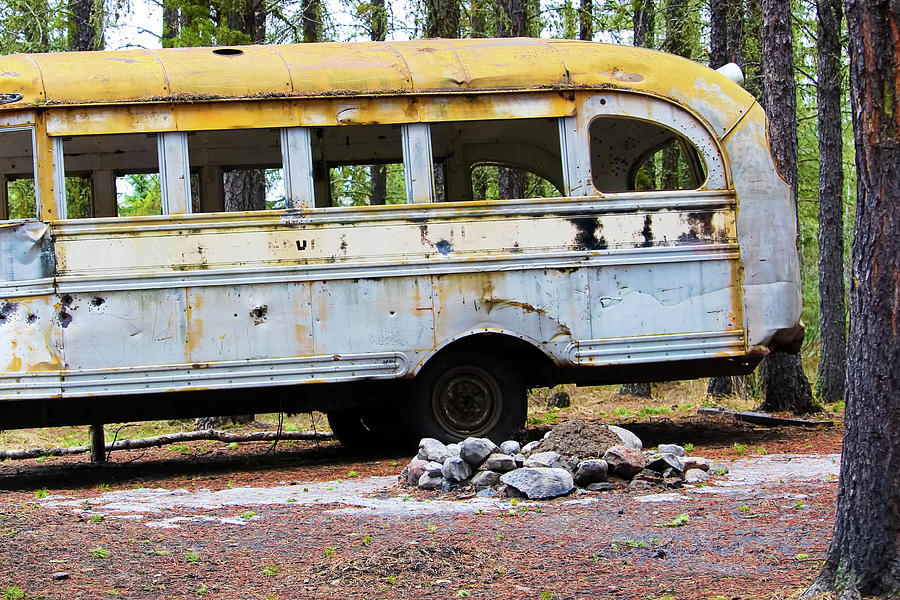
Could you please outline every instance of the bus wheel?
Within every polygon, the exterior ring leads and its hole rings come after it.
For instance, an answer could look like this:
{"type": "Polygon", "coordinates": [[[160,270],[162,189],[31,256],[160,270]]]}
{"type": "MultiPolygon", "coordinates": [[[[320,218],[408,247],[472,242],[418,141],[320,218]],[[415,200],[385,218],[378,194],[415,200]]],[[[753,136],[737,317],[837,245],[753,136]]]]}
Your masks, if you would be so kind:
{"type": "Polygon", "coordinates": [[[416,380],[416,388],[410,412],[413,422],[411,428],[423,437],[432,437],[447,442],[459,441],[468,437],[487,437],[499,444],[524,426],[527,408],[525,388],[518,373],[506,361],[484,354],[467,352],[447,357],[427,366],[416,380]]]}

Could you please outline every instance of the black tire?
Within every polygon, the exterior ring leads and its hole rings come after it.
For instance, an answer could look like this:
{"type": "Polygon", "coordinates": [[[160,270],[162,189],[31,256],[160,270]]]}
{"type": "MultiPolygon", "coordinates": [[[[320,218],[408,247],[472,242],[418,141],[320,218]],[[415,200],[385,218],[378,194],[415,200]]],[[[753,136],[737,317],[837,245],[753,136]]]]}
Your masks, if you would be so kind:
{"type": "Polygon", "coordinates": [[[446,443],[459,441],[468,437],[487,437],[499,444],[524,426],[527,409],[526,391],[519,373],[505,360],[477,352],[460,352],[435,359],[418,375],[408,411],[410,432],[419,437],[433,437],[446,443]]]}

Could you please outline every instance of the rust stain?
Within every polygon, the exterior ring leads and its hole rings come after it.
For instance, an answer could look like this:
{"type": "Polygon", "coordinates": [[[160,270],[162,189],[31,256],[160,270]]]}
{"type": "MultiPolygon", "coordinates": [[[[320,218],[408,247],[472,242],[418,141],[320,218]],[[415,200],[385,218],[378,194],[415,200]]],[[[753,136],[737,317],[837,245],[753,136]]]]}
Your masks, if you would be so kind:
{"type": "Polygon", "coordinates": [[[7,366],[6,370],[12,372],[19,372],[22,368],[22,361],[20,357],[14,356],[10,362],[7,366]]]}

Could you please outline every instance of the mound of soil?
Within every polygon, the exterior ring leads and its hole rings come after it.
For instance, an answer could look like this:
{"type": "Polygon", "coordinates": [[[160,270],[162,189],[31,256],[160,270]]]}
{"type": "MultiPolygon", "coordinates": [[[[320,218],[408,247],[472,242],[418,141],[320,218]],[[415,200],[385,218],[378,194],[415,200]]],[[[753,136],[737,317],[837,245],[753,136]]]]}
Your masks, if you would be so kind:
{"type": "Polygon", "coordinates": [[[588,458],[602,458],[608,448],[622,443],[619,437],[605,426],[599,423],[589,423],[577,418],[568,420],[554,427],[540,444],[537,451],[555,451],[572,464],[588,458]]]}

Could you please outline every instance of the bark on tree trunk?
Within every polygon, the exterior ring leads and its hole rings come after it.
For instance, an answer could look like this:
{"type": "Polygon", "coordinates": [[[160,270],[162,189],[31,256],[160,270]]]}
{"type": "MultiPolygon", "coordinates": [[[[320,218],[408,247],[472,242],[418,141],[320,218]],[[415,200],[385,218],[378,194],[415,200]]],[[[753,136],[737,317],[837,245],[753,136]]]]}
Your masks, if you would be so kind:
{"type": "Polygon", "coordinates": [[[742,46],[743,68],[745,77],[744,88],[752,94],[765,107],[764,100],[762,96],[762,75],[760,65],[760,52],[762,19],[760,9],[759,0],[746,0],[745,8],[744,33],[742,46]]]}
{"type": "MultiPolygon", "coordinates": [[[[796,213],[797,195],[797,161],[798,151],[795,88],[792,47],[793,41],[789,0],[761,0],[762,25],[762,57],[765,105],[769,123],[769,140],[776,168],[792,189],[796,213]]],[[[814,411],[815,407],[809,383],[803,371],[800,356],[778,352],[774,352],[765,359],[761,373],[765,398],[761,409],[767,411],[789,411],[799,414],[814,411]]]]}
{"type": "Polygon", "coordinates": [[[710,50],[709,67],[716,69],[730,62],[742,64],[742,54],[744,9],[742,0],[710,0],[710,50]]]}
{"type": "Polygon", "coordinates": [[[102,9],[102,4],[95,4],[95,0],[69,0],[69,10],[70,14],[68,47],[70,51],[83,51],[98,50],[103,48],[102,33],[98,32],[95,25],[102,25],[102,11],[99,15],[95,12],[102,9]]]}
{"type": "Polygon", "coordinates": [[[303,35],[303,42],[308,43],[322,41],[321,4],[321,0],[304,0],[302,15],[303,35]]]}
{"type": "Polygon", "coordinates": [[[593,4],[592,0],[581,0],[579,15],[580,28],[579,33],[579,39],[589,41],[593,39],[593,4]]]}
{"type": "Polygon", "coordinates": [[[634,0],[633,9],[633,26],[634,36],[633,45],[635,46],[651,48],[654,47],[655,19],[655,9],[653,0],[634,0]]]}
{"type": "Polygon", "coordinates": [[[179,15],[178,8],[174,0],[164,0],[163,5],[163,14],[162,45],[165,48],[173,47],[178,34],[179,24],[179,15]]]}
{"type": "Polygon", "coordinates": [[[500,18],[497,25],[497,37],[520,37],[526,35],[526,13],[523,0],[497,0],[501,11],[500,18]]]}
{"type": "MultiPolygon", "coordinates": [[[[734,62],[740,65],[742,61],[742,52],[744,11],[743,0],[710,0],[710,50],[709,67],[716,69],[730,62],[734,62]]],[[[707,396],[714,398],[720,398],[730,396],[735,392],[732,377],[726,376],[713,376],[708,383],[707,396]]]]}
{"type": "Polygon", "coordinates": [[[427,38],[458,38],[460,29],[460,8],[458,0],[425,0],[426,10],[426,24],[425,33],[427,38]]]}
{"type": "Polygon", "coordinates": [[[843,271],[843,214],[842,195],[843,191],[840,70],[841,49],[840,44],[840,29],[842,14],[840,0],[818,0],[818,80],[817,91],[819,150],[819,219],[818,258],[821,354],[818,370],[817,387],[821,401],[831,403],[844,399],[846,368],[846,332],[845,293],[843,271]]]}
{"type": "Polygon", "coordinates": [[[850,84],[857,171],[857,202],[850,291],[850,325],[845,432],[834,535],[822,573],[812,590],[834,590],[842,598],[857,598],[861,596],[900,597],[900,406],[900,215],[900,76],[900,6],[891,0],[844,0],[849,32],[850,84]]]}
{"type": "Polygon", "coordinates": [[[242,169],[244,170],[225,171],[224,176],[224,205],[225,211],[244,211],[261,210],[265,208],[265,178],[264,171],[260,169],[242,169]]]}

